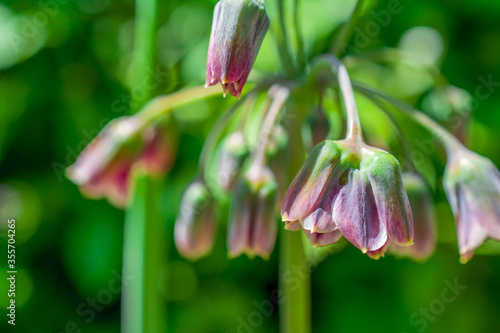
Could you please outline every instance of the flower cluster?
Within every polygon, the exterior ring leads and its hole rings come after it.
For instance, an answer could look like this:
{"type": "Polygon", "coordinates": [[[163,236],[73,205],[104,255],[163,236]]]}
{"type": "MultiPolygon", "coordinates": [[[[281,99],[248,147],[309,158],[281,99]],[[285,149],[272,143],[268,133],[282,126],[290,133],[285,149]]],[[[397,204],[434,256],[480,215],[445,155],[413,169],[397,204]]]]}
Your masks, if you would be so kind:
{"type": "Polygon", "coordinates": [[[363,144],[359,150],[347,141],[336,141],[326,140],[313,149],[304,165],[291,184],[282,206],[281,214],[287,230],[296,230],[303,229],[312,244],[316,246],[325,246],[337,241],[342,235],[362,251],[376,258],[382,255],[390,244],[405,246],[412,244],[413,234],[413,224],[411,210],[403,184],[399,163],[393,156],[383,151],[363,144]]]}
{"type": "Polygon", "coordinates": [[[134,168],[142,168],[151,174],[161,174],[167,171],[173,163],[175,152],[175,140],[173,132],[164,130],[161,126],[144,127],[138,118],[132,117],[122,117],[111,121],[84,150],[73,165],[67,169],[67,177],[78,185],[83,193],[89,197],[96,199],[105,197],[113,204],[119,207],[123,207],[127,204],[131,182],[130,178],[131,172],[134,168]]]}
{"type": "MultiPolygon", "coordinates": [[[[337,242],[342,236],[370,257],[377,259],[388,252],[425,260],[436,248],[436,221],[431,192],[422,178],[414,173],[403,176],[399,162],[392,154],[364,144],[353,89],[347,70],[340,60],[331,55],[321,55],[314,63],[307,84],[317,84],[321,102],[312,115],[301,115],[296,119],[308,119],[311,130],[308,138],[301,138],[300,129],[296,134],[277,120],[297,82],[293,83],[277,78],[269,84],[267,110],[260,126],[256,148],[246,141],[244,123],[234,132],[222,140],[218,152],[215,179],[219,188],[232,195],[227,242],[229,256],[234,257],[243,254],[268,258],[276,243],[278,206],[282,200],[281,215],[288,231],[302,230],[313,246],[325,246],[337,242]],[[347,114],[347,135],[345,140],[324,140],[329,134],[329,120],[321,105],[327,87],[337,88],[347,114]],[[290,180],[285,160],[302,161],[304,151],[293,152],[295,143],[302,141],[308,150],[315,145],[283,197],[290,180]]],[[[68,177],[80,187],[83,193],[92,198],[106,197],[111,203],[120,207],[126,206],[131,185],[131,172],[140,167],[152,174],[162,174],[171,167],[175,153],[175,131],[166,131],[153,116],[143,123],[140,117],[121,117],[107,125],[67,171],[68,177]]],[[[500,173],[491,161],[468,150],[451,134],[425,115],[410,108],[406,112],[422,125],[435,134],[447,150],[448,158],[443,185],[455,217],[461,261],[466,263],[473,255],[475,250],[489,237],[500,241],[500,173]]],[[[220,0],[215,7],[207,59],[206,87],[221,83],[224,91],[239,98],[269,27],[269,20],[262,0],[220,0]]],[[[175,241],[180,253],[189,259],[197,259],[209,253],[213,246],[216,227],[216,205],[205,172],[201,171],[184,193],[175,227],[175,241]]],[[[445,98],[451,110],[468,111],[469,94],[449,86],[440,97],[429,97],[428,105],[445,98]]],[[[378,97],[383,97],[382,92],[371,92],[378,97]]],[[[362,87],[362,93],[370,90],[362,87]]]]}

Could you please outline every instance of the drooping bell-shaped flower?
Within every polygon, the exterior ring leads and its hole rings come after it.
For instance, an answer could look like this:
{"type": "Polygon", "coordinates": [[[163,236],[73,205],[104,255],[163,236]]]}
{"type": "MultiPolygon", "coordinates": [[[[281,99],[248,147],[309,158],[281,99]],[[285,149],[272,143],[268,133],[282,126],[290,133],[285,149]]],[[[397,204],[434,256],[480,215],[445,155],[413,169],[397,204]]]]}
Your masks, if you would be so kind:
{"type": "Polygon", "coordinates": [[[91,198],[97,199],[105,196],[111,203],[119,207],[124,207],[127,203],[130,184],[130,173],[133,167],[143,167],[148,173],[160,174],[166,171],[172,164],[174,151],[170,136],[158,127],[150,127],[144,128],[139,120],[134,117],[123,117],[111,121],[83,151],[72,166],[67,169],[67,177],[78,185],[83,193],[91,198]]]}
{"type": "Polygon", "coordinates": [[[248,147],[244,135],[241,131],[236,131],[224,139],[221,144],[218,154],[217,177],[219,185],[226,191],[233,189],[236,181],[239,176],[245,160],[249,153],[248,147]]]}
{"type": "Polygon", "coordinates": [[[448,160],[445,172],[443,184],[447,197],[455,217],[461,262],[465,263],[472,258],[475,249],[479,246],[489,237],[500,241],[500,174],[497,168],[490,160],[464,148],[449,154],[448,160]]]}
{"type": "Polygon", "coordinates": [[[314,148],[289,188],[282,207],[282,217],[286,224],[286,229],[293,230],[303,228],[313,245],[324,246],[338,240],[342,235],[365,253],[378,257],[383,254],[389,243],[394,243],[406,246],[412,244],[413,226],[411,211],[403,183],[399,164],[393,156],[386,152],[363,144],[358,148],[352,146],[351,142],[326,140],[314,148]]]}
{"type": "Polygon", "coordinates": [[[266,12],[263,0],[221,0],[215,6],[207,60],[206,86],[212,86],[220,82],[225,93],[227,89],[231,95],[239,98],[256,58],[262,42],[269,27],[269,18],[266,12]]]}
{"type": "Polygon", "coordinates": [[[248,171],[237,183],[235,187],[233,200],[232,204],[228,237],[228,242],[229,256],[236,257],[244,253],[251,258],[258,256],[267,259],[274,248],[277,232],[277,222],[275,218],[275,209],[277,190],[277,184],[273,175],[269,168],[256,165],[252,165],[248,171]]]}
{"type": "Polygon", "coordinates": [[[393,253],[414,258],[420,260],[427,258],[434,252],[437,240],[436,231],[436,219],[432,195],[428,186],[425,182],[419,175],[412,173],[404,173],[403,180],[408,196],[412,210],[414,226],[414,232],[413,245],[409,247],[403,247],[395,245],[391,245],[390,250],[393,253]]]}
{"type": "Polygon", "coordinates": [[[197,259],[204,256],[210,252],[213,246],[215,235],[215,226],[216,220],[214,210],[214,203],[213,198],[204,182],[200,180],[198,180],[191,183],[183,195],[181,202],[179,214],[175,224],[174,237],[177,248],[182,255],[190,259],[197,259]]]}

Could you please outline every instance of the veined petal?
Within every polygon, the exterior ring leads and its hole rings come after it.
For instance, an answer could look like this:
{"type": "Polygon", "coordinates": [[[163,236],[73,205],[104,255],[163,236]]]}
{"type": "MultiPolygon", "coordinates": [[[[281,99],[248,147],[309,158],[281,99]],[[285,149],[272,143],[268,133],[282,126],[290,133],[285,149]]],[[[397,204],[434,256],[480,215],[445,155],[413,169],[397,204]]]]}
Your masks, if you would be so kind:
{"type": "Polygon", "coordinates": [[[304,165],[294,179],[287,192],[283,203],[281,213],[283,220],[290,221],[303,220],[317,209],[323,200],[331,199],[326,194],[330,196],[335,193],[326,191],[329,189],[328,183],[331,179],[335,168],[339,160],[338,146],[332,141],[325,141],[318,145],[311,151],[304,165]]]}
{"type": "Polygon", "coordinates": [[[305,233],[307,237],[311,244],[315,247],[321,247],[329,245],[334,243],[338,241],[342,236],[342,235],[339,230],[331,231],[333,232],[323,233],[313,233],[307,230],[304,230],[305,233]]]}
{"type": "Polygon", "coordinates": [[[380,221],[374,196],[369,180],[365,172],[355,169],[349,171],[346,183],[339,193],[333,204],[333,212],[332,216],[338,228],[344,237],[365,253],[371,251],[380,249],[387,241],[387,233],[384,224],[380,221]]]}
{"type": "Polygon", "coordinates": [[[303,220],[302,225],[303,229],[310,231],[313,233],[326,233],[331,232],[337,229],[336,225],[333,221],[331,214],[321,208],[318,208],[312,213],[303,220]]]}
{"type": "Polygon", "coordinates": [[[383,223],[392,242],[398,245],[411,245],[413,241],[414,230],[413,221],[410,204],[408,198],[403,182],[400,166],[396,158],[391,154],[384,152],[378,152],[367,158],[362,164],[366,164],[366,172],[372,188],[376,203],[380,221],[383,223]]]}
{"type": "Polygon", "coordinates": [[[474,250],[480,246],[486,239],[488,235],[487,230],[483,228],[480,222],[480,216],[469,206],[468,201],[464,192],[459,185],[456,189],[456,196],[459,209],[458,215],[456,217],[457,233],[461,259],[464,263],[472,258],[474,250]]]}

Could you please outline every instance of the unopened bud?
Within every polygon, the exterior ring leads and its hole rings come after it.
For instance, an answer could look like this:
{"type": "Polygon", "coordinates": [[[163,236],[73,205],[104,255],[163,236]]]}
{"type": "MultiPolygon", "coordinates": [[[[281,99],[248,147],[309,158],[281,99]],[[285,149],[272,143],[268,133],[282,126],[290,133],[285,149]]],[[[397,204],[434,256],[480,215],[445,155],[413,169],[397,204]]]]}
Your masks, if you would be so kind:
{"type": "Polygon", "coordinates": [[[181,202],[179,215],[175,224],[174,236],[176,245],[180,253],[184,256],[191,259],[197,259],[204,256],[212,250],[215,234],[215,222],[214,203],[213,198],[203,181],[198,180],[191,183],[182,198],[181,202]]]}
{"type": "Polygon", "coordinates": [[[227,89],[231,95],[239,98],[256,58],[262,42],[269,27],[269,19],[266,12],[263,0],[221,0],[215,6],[207,60],[206,86],[212,86],[220,82],[225,93],[227,89]]]}

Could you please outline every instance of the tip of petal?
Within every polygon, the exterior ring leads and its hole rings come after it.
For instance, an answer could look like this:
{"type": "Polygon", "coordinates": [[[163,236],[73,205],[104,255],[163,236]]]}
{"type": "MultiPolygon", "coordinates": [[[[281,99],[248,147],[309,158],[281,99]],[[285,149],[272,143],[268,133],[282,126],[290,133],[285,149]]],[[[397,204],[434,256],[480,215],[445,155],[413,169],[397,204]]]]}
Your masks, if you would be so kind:
{"type": "Polygon", "coordinates": [[[471,252],[467,252],[460,255],[459,261],[461,264],[465,264],[471,260],[473,256],[473,253],[471,252]]]}

